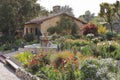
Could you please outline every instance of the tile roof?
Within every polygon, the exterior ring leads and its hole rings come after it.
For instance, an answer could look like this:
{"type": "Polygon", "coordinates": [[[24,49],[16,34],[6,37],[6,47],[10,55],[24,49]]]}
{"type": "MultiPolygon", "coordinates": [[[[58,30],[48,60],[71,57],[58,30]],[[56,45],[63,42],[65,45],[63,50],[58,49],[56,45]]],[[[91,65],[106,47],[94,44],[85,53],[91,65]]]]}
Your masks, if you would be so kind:
{"type": "Polygon", "coordinates": [[[86,24],[86,22],[76,18],[75,17],[63,12],[60,13],[52,14],[48,16],[38,17],[29,21],[30,22],[26,22],[25,25],[30,24],[38,24],[42,23],[42,22],[50,19],[60,15],[65,15],[70,17],[84,24],[86,24]]]}

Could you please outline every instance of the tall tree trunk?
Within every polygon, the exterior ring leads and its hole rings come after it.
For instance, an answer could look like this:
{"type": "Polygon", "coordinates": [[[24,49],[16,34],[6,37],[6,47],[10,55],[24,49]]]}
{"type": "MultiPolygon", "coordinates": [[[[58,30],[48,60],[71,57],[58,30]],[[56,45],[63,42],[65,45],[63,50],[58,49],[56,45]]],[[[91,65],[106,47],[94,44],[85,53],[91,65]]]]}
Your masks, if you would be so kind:
{"type": "Polygon", "coordinates": [[[113,27],[112,23],[108,23],[110,24],[110,29],[112,33],[113,31],[113,27]]]}

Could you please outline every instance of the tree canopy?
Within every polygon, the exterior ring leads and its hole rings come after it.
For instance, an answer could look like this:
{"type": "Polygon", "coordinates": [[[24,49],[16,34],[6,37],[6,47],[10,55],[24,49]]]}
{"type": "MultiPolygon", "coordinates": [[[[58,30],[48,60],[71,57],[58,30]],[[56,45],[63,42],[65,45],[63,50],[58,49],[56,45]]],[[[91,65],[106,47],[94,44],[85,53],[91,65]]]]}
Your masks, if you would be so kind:
{"type": "Polygon", "coordinates": [[[53,10],[53,11],[50,12],[52,13],[56,13],[63,12],[68,14],[72,16],[74,16],[73,10],[70,6],[66,5],[64,6],[59,6],[58,10],[59,9],[58,11],[57,9],[57,12],[53,10]]]}
{"type": "Polygon", "coordinates": [[[94,13],[92,13],[88,10],[89,11],[85,11],[85,14],[80,16],[79,18],[86,21],[86,22],[90,22],[94,17],[94,13]]]}
{"type": "Polygon", "coordinates": [[[4,34],[9,35],[7,34],[11,35],[15,35],[14,34],[17,28],[18,29],[23,29],[24,23],[29,20],[39,15],[41,11],[41,10],[45,10],[37,3],[36,4],[37,0],[1,0],[0,3],[1,1],[0,6],[0,32],[1,30],[4,34]]]}
{"type": "Polygon", "coordinates": [[[115,1],[117,2],[113,4],[105,3],[100,4],[100,9],[99,16],[103,17],[105,21],[109,24],[111,31],[113,31],[113,26],[115,22],[118,22],[119,24],[120,18],[120,11],[119,13],[120,9],[120,2],[119,1],[115,1]]]}

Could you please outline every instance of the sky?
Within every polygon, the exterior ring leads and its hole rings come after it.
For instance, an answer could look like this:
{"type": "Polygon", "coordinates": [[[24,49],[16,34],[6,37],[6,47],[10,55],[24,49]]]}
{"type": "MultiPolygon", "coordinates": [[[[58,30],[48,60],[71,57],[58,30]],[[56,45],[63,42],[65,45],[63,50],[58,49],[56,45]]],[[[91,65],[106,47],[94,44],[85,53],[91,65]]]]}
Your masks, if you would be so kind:
{"type": "MultiPolygon", "coordinates": [[[[74,15],[77,17],[79,17],[79,16],[84,14],[85,12],[85,11],[89,10],[91,13],[95,13],[96,17],[97,16],[99,11],[100,11],[100,4],[103,2],[111,3],[115,3],[117,1],[115,0],[38,0],[38,4],[39,2],[41,6],[45,7],[45,9],[48,9],[46,10],[51,11],[53,6],[58,5],[62,6],[69,5],[73,10],[74,15]]],[[[117,0],[119,1],[120,1],[120,0],[117,0]]]]}

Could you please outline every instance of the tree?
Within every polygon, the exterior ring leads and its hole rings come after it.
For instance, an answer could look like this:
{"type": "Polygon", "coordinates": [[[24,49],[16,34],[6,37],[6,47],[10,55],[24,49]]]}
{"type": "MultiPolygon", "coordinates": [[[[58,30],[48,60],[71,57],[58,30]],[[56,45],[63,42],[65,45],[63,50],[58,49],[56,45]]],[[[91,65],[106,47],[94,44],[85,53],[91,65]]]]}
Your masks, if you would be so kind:
{"type": "Polygon", "coordinates": [[[63,12],[68,14],[72,16],[74,16],[73,11],[73,9],[67,5],[63,6],[53,6],[58,8],[56,9],[58,10],[54,10],[50,12],[52,13],[58,13],[63,12]]]}
{"type": "Polygon", "coordinates": [[[79,18],[85,20],[86,22],[90,22],[94,17],[94,13],[91,14],[91,12],[89,10],[85,12],[85,14],[80,16],[79,18]]]}
{"type": "Polygon", "coordinates": [[[63,6],[62,6],[60,10],[62,12],[64,12],[72,16],[74,16],[72,9],[73,11],[73,9],[67,5],[63,6]]]}
{"type": "Polygon", "coordinates": [[[0,7],[0,31],[2,31],[5,35],[9,35],[13,36],[17,28],[18,29],[23,29],[24,23],[29,20],[30,20],[35,17],[38,16],[41,10],[41,9],[40,5],[36,3],[38,1],[36,0],[1,0],[0,7]]]}
{"type": "Polygon", "coordinates": [[[112,5],[114,6],[113,11],[114,11],[117,24],[120,24],[119,21],[120,23],[120,2],[119,1],[115,1],[117,2],[112,5]]]}
{"type": "Polygon", "coordinates": [[[112,33],[113,31],[113,22],[115,13],[114,10],[114,6],[111,4],[106,3],[102,3],[101,5],[100,3],[100,11],[99,16],[103,17],[106,22],[108,22],[108,23],[110,27],[112,33]]]}
{"type": "Polygon", "coordinates": [[[57,22],[57,26],[55,26],[48,28],[47,32],[48,30],[48,32],[53,34],[53,33],[57,32],[56,33],[63,35],[75,35],[77,32],[78,27],[75,22],[71,19],[67,17],[62,16],[59,22],[57,22]]]}

